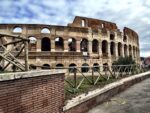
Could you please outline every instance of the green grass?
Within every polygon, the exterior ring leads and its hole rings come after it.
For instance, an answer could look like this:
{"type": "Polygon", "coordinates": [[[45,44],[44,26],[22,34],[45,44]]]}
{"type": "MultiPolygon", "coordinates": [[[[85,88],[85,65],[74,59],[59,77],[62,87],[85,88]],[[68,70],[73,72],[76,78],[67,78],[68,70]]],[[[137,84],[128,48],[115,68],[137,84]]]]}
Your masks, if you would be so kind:
{"type": "MultiPolygon", "coordinates": [[[[117,80],[117,79],[112,78],[112,76],[109,80],[105,80],[105,79],[101,77],[97,83],[98,84],[94,85],[90,83],[85,79],[83,83],[82,84],[79,89],[76,89],[68,86],[66,82],[65,85],[65,94],[66,100],[70,99],[80,94],[84,93],[88,93],[88,92],[98,88],[101,88],[108,84],[109,84],[117,80]]],[[[79,83],[82,79],[82,77],[78,77],[77,79],[77,83],[79,83]]],[[[92,80],[91,77],[91,76],[86,77],[91,80],[92,80]]],[[[73,79],[70,78],[69,81],[73,82],[73,79]]],[[[96,77],[94,77],[94,82],[96,79],[96,77]]]]}

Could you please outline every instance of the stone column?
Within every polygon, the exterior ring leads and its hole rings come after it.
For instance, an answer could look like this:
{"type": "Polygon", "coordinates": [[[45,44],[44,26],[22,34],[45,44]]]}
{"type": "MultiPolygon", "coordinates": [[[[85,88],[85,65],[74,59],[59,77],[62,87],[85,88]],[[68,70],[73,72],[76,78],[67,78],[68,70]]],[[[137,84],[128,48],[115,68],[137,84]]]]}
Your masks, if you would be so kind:
{"type": "Polygon", "coordinates": [[[99,56],[102,57],[102,41],[100,39],[99,44],[99,56]]]}
{"type": "Polygon", "coordinates": [[[115,55],[117,59],[118,57],[118,43],[115,43],[115,55]]]}
{"type": "Polygon", "coordinates": [[[69,51],[68,48],[69,50],[68,44],[68,40],[64,40],[64,52],[68,52],[69,51]]]}
{"type": "Polygon", "coordinates": [[[125,56],[124,53],[124,44],[122,44],[121,52],[121,56],[124,57],[125,56]]]}
{"type": "Polygon", "coordinates": [[[55,39],[52,39],[51,42],[51,51],[54,52],[55,52],[55,39]]]}
{"type": "Polygon", "coordinates": [[[129,46],[127,46],[127,56],[129,56],[129,46]]]}
{"type": "Polygon", "coordinates": [[[22,35],[26,37],[26,38],[29,38],[25,36],[27,36],[27,30],[26,26],[23,26],[22,29],[22,35]]]}
{"type": "Polygon", "coordinates": [[[76,50],[77,52],[81,52],[80,49],[80,41],[78,39],[76,42],[76,50]]]}
{"type": "Polygon", "coordinates": [[[110,40],[110,31],[107,30],[107,36],[110,40]]]}
{"type": "Polygon", "coordinates": [[[88,51],[90,55],[92,52],[92,40],[89,40],[88,43],[88,51]]]}
{"type": "Polygon", "coordinates": [[[37,39],[37,44],[36,42],[37,49],[36,50],[37,52],[41,52],[41,40],[39,39],[37,39]]]}
{"type": "Polygon", "coordinates": [[[108,57],[111,58],[110,47],[110,42],[108,42],[108,46],[107,50],[108,54],[108,57]]]}

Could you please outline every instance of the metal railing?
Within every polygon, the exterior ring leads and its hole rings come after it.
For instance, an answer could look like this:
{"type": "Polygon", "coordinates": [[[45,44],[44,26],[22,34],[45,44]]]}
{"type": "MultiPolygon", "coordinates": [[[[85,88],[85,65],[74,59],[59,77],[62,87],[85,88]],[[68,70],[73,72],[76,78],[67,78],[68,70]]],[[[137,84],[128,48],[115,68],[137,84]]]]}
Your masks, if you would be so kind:
{"type": "Polygon", "coordinates": [[[110,66],[107,65],[103,66],[95,66],[91,67],[87,66],[77,67],[61,68],[61,67],[58,69],[68,69],[66,70],[65,79],[65,84],[67,88],[65,88],[66,90],[67,91],[71,93],[76,93],[77,90],[81,90],[80,89],[84,83],[85,85],[85,83],[89,85],[96,85],[103,81],[104,82],[106,82],[112,79],[118,79],[133,75],[144,72],[148,70],[148,68],[145,68],[140,65],[114,65],[110,66]]]}

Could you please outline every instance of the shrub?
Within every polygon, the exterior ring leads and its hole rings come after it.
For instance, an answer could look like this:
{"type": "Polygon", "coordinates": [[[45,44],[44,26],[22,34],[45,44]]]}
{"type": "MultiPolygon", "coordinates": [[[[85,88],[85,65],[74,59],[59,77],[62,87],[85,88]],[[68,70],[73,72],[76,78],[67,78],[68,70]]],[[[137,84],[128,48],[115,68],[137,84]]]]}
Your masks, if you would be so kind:
{"type": "Polygon", "coordinates": [[[113,65],[126,65],[135,64],[135,59],[134,61],[130,55],[129,57],[127,56],[125,57],[119,57],[119,59],[118,60],[113,62],[113,65]]]}

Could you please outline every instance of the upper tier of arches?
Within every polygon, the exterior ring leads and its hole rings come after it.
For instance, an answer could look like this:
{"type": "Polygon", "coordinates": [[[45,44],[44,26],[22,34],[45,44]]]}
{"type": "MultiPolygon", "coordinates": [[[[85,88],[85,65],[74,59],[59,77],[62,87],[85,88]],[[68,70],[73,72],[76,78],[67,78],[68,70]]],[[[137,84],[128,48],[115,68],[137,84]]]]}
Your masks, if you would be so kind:
{"type": "Polygon", "coordinates": [[[139,44],[139,38],[137,33],[133,30],[129,28],[125,27],[122,32],[120,31],[115,23],[110,22],[102,20],[95,19],[83,17],[78,17],[77,15],[73,21],[73,23],[69,24],[67,25],[69,26],[50,25],[36,24],[0,24],[0,33],[7,33],[12,34],[10,33],[17,34],[21,34],[26,35],[24,34],[31,35],[35,34],[38,35],[55,35],[59,32],[63,32],[60,34],[67,34],[76,33],[83,34],[87,34],[90,32],[94,35],[100,34],[105,35],[110,35],[110,40],[112,40],[116,38],[120,38],[121,37],[124,42],[129,41],[135,42],[138,46],[139,44]]]}

